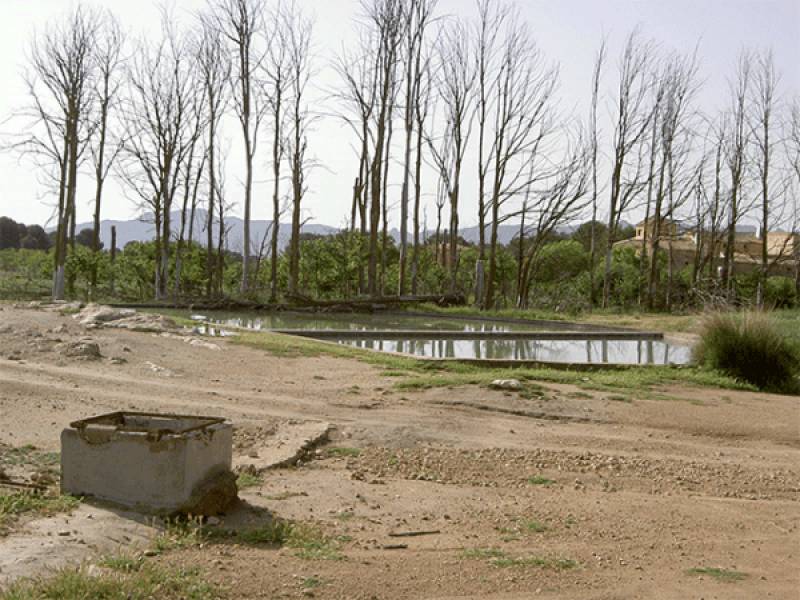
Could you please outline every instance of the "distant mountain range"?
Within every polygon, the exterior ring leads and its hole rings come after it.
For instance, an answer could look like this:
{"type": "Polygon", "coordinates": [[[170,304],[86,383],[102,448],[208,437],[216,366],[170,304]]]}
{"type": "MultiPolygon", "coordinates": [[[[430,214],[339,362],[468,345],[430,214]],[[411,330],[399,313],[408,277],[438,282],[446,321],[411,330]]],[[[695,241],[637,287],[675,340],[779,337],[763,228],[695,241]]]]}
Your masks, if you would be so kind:
{"type": "MultiPolygon", "coordinates": [[[[111,227],[116,226],[116,247],[122,249],[130,241],[148,241],[156,238],[152,215],[145,215],[141,218],[126,220],[101,220],[100,237],[105,248],[109,248],[111,243],[111,227]]],[[[230,228],[228,234],[228,246],[231,250],[240,251],[243,246],[243,220],[238,217],[226,217],[226,228],[230,228]]],[[[207,214],[205,210],[198,209],[195,213],[193,232],[193,239],[202,244],[208,238],[205,229],[207,214]]],[[[271,220],[251,220],[250,229],[252,243],[257,247],[270,226],[271,220]]],[[[334,233],[339,229],[320,224],[308,223],[302,227],[301,232],[310,234],[327,235],[334,233]]],[[[279,245],[282,250],[290,242],[290,224],[282,222],[279,231],[279,245]]],[[[175,211],[170,214],[173,236],[177,236],[181,215],[179,211],[175,211]]],[[[93,223],[78,223],[75,229],[93,228],[93,223]]],[[[188,237],[189,227],[187,222],[185,236],[188,237]]],[[[214,229],[214,239],[216,240],[218,230],[214,229]]]]}
{"type": "MultiPolygon", "coordinates": [[[[131,241],[148,241],[154,239],[155,231],[151,214],[139,218],[127,220],[102,220],[100,230],[101,240],[105,248],[109,248],[111,243],[111,227],[115,225],[117,237],[116,244],[118,248],[122,248],[131,241]]],[[[238,217],[227,217],[225,226],[230,228],[228,246],[231,250],[241,251],[243,244],[243,220],[238,217]]],[[[206,240],[205,225],[207,214],[204,210],[198,209],[195,214],[193,233],[194,240],[202,244],[206,240]]],[[[271,220],[251,220],[251,236],[252,242],[257,248],[270,226],[271,220]]],[[[306,223],[301,230],[303,234],[328,235],[336,233],[340,228],[314,223],[306,223]]],[[[508,224],[498,226],[498,242],[505,245],[518,235],[519,225],[508,224]]],[[[290,242],[290,223],[281,223],[279,231],[279,248],[284,249],[290,242]]],[[[475,226],[460,229],[460,236],[472,243],[477,243],[479,239],[479,228],[475,226]]],[[[175,236],[180,225],[180,211],[173,211],[171,216],[173,234],[175,236]]],[[[566,225],[559,228],[559,232],[568,236],[575,231],[578,225],[566,225]]],[[[395,240],[399,240],[400,236],[399,228],[392,228],[389,233],[395,240]]],[[[86,228],[92,229],[92,222],[77,224],[76,231],[86,228]]],[[[427,233],[429,237],[435,234],[430,228],[427,233]]],[[[487,227],[486,238],[488,242],[489,232],[487,227]]],[[[188,236],[188,224],[184,235],[188,236]]],[[[213,234],[216,240],[216,229],[213,234]]]]}

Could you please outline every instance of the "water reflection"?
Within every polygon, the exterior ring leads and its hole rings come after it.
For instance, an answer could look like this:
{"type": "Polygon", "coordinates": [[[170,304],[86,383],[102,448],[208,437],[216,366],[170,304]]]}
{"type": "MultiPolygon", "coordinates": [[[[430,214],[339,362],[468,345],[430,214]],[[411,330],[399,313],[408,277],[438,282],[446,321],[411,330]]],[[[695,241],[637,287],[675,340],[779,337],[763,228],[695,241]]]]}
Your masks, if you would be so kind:
{"type": "Polygon", "coordinates": [[[383,330],[426,330],[435,331],[439,330],[473,332],[499,332],[557,330],[574,328],[574,325],[567,322],[545,323],[515,323],[497,322],[474,319],[448,318],[378,314],[329,313],[323,315],[286,312],[253,314],[241,313],[217,313],[210,315],[207,320],[217,325],[257,330],[282,329],[310,329],[368,331],[383,330]]]}
{"type": "Polygon", "coordinates": [[[670,344],[664,341],[610,340],[547,340],[525,339],[484,340],[420,339],[394,340],[363,339],[339,339],[339,343],[367,349],[403,353],[432,358],[462,358],[524,360],[535,360],[566,363],[658,364],[687,364],[690,357],[689,347],[670,344]]]}

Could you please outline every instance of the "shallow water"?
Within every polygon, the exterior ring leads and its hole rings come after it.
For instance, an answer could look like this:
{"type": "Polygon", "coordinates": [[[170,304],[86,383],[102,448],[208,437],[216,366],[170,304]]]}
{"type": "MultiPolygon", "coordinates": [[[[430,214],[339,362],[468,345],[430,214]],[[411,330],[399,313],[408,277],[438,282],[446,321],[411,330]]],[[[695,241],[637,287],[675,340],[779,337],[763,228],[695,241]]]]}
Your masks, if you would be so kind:
{"type": "Polygon", "coordinates": [[[322,315],[318,314],[285,312],[267,313],[220,313],[208,314],[208,321],[221,326],[240,327],[256,330],[285,329],[351,330],[362,331],[398,330],[435,331],[442,330],[472,332],[510,332],[519,331],[570,330],[576,328],[575,324],[567,322],[539,322],[515,323],[477,319],[387,314],[327,313],[322,315]]]}
{"type": "Polygon", "coordinates": [[[690,350],[687,346],[676,345],[661,341],[617,340],[612,341],[594,340],[538,340],[534,339],[494,340],[449,340],[424,339],[404,340],[348,339],[336,341],[342,344],[363,348],[391,352],[399,352],[433,358],[468,358],[543,361],[563,363],[665,364],[686,364],[690,357],[690,350]]]}
{"type": "Polygon", "coordinates": [[[686,346],[673,344],[663,341],[582,339],[581,334],[586,331],[601,332],[605,329],[565,322],[509,322],[464,318],[454,318],[411,315],[333,313],[319,314],[282,312],[272,313],[219,313],[206,314],[207,322],[216,324],[210,327],[198,325],[197,330],[208,335],[228,335],[234,333],[231,328],[245,328],[253,330],[319,330],[364,331],[364,337],[326,338],[350,346],[381,351],[406,353],[422,357],[545,361],[565,363],[668,364],[684,364],[690,361],[690,349],[686,346]],[[522,339],[470,339],[470,333],[484,333],[507,332],[527,333],[522,339]],[[413,339],[382,339],[371,332],[414,331],[413,339]],[[536,332],[555,331],[574,335],[569,339],[536,339],[536,332]],[[463,339],[442,339],[436,337],[436,331],[465,333],[463,339]],[[418,337],[421,331],[429,331],[430,337],[418,337]]]}

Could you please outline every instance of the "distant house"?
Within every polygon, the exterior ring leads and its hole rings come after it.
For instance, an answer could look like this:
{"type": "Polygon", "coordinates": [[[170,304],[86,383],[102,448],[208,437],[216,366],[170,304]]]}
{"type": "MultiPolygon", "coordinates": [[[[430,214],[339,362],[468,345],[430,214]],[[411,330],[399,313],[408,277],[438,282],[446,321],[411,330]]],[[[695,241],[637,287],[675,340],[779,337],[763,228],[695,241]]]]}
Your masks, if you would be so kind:
{"type": "MultiPolygon", "coordinates": [[[[708,233],[689,228],[682,227],[678,222],[668,219],[662,219],[659,229],[659,248],[666,253],[671,245],[673,267],[679,270],[688,267],[694,263],[700,236],[704,236],[706,248],[710,243],[708,233]]],[[[771,275],[794,276],[800,260],[800,234],[793,232],[773,231],[767,233],[767,249],[771,275]]],[[[733,274],[742,274],[752,272],[759,269],[761,264],[762,238],[750,232],[737,232],[735,235],[733,265],[733,274]]],[[[655,219],[651,218],[636,224],[635,237],[615,243],[615,247],[632,247],[639,255],[646,237],[649,252],[653,247],[655,236],[655,219]]],[[[717,266],[722,264],[724,257],[724,240],[719,240],[716,261],[717,266]]]]}

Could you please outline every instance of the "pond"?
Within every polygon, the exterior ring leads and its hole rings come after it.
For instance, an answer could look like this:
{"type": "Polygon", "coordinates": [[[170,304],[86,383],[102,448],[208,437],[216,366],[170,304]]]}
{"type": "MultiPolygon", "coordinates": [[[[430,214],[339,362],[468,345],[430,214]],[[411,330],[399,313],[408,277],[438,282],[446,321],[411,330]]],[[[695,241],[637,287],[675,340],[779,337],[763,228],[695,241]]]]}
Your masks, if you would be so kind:
{"type": "Polygon", "coordinates": [[[197,331],[211,335],[229,335],[242,328],[255,331],[276,331],[332,341],[360,348],[389,352],[399,352],[427,358],[492,359],[539,361],[563,363],[622,364],[684,364],[690,361],[690,350],[687,346],[665,342],[660,334],[650,334],[623,329],[556,321],[532,321],[466,318],[408,313],[355,314],[349,313],[304,313],[283,311],[272,313],[229,313],[221,312],[193,317],[210,325],[197,325],[197,331]]]}

